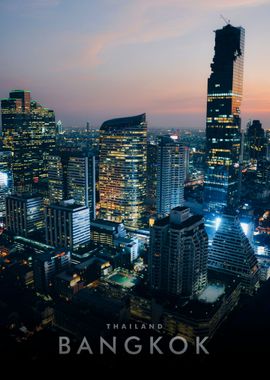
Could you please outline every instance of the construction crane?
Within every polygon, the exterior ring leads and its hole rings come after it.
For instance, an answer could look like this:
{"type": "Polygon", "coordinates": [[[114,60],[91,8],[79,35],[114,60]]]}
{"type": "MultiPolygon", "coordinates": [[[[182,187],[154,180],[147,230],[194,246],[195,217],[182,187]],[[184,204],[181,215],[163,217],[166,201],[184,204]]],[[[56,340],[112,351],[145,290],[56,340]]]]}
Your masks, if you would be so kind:
{"type": "Polygon", "coordinates": [[[228,26],[230,24],[230,20],[225,18],[222,14],[220,16],[224,21],[228,26]]]}

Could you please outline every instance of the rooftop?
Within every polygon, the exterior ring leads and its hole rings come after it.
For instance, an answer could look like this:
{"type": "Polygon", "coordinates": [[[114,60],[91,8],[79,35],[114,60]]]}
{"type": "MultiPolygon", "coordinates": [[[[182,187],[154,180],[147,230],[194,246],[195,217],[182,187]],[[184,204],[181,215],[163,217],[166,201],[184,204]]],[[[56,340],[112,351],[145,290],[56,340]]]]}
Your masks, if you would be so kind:
{"type": "MultiPolygon", "coordinates": [[[[155,226],[164,227],[162,226],[170,225],[171,228],[180,230],[184,228],[187,228],[200,221],[203,220],[203,216],[199,215],[192,215],[187,219],[179,224],[170,223],[170,217],[168,216],[164,218],[157,220],[155,224],[153,225],[155,226]]],[[[185,207],[182,209],[186,209],[185,207]]],[[[182,210],[177,210],[180,211],[182,210]]]]}
{"type": "Polygon", "coordinates": [[[14,241],[20,243],[20,242],[26,244],[32,245],[34,247],[47,250],[51,250],[55,248],[54,247],[37,241],[27,238],[20,236],[15,236],[14,239],[14,241]]]}
{"type": "Polygon", "coordinates": [[[127,117],[112,119],[105,121],[102,125],[100,129],[101,130],[118,129],[129,128],[127,127],[137,126],[146,121],[146,113],[135,116],[127,117]]]}
{"type": "Polygon", "coordinates": [[[12,194],[7,196],[7,198],[23,200],[27,200],[39,198],[42,199],[41,195],[39,194],[35,194],[24,192],[26,193],[18,193],[12,194]]]}
{"type": "Polygon", "coordinates": [[[66,201],[61,201],[61,202],[49,205],[48,208],[65,209],[75,210],[78,209],[78,210],[87,208],[86,206],[82,205],[76,204],[74,200],[64,200],[66,201]]]}
{"type": "Polygon", "coordinates": [[[117,227],[122,224],[120,223],[115,222],[102,219],[96,219],[96,220],[91,222],[91,226],[95,226],[101,228],[104,226],[111,227],[117,227]]]}
{"type": "Polygon", "coordinates": [[[136,276],[127,272],[128,271],[122,271],[116,270],[106,278],[106,282],[110,283],[114,285],[117,285],[121,287],[129,289],[134,287],[134,286],[138,284],[139,280],[140,279],[136,276]]]}

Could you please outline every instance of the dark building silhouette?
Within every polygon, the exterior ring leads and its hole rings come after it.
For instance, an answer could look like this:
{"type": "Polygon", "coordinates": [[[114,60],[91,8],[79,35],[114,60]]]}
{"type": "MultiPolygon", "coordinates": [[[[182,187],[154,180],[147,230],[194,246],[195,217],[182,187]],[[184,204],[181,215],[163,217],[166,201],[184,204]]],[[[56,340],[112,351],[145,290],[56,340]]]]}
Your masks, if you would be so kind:
{"type": "Polygon", "coordinates": [[[55,276],[59,273],[66,269],[70,266],[71,256],[70,252],[63,249],[58,250],[54,249],[50,249],[42,254],[36,255],[36,253],[33,257],[33,262],[34,284],[36,292],[43,294],[47,294],[51,292],[54,284],[55,276]]]}
{"type": "Polygon", "coordinates": [[[206,170],[204,195],[205,209],[209,211],[221,211],[225,206],[236,207],[239,199],[239,162],[241,146],[240,120],[240,109],[242,98],[243,72],[244,56],[244,38],[245,32],[242,27],[234,27],[229,24],[221,29],[215,31],[215,53],[211,66],[212,72],[208,80],[207,112],[206,129],[206,170]]]}
{"type": "Polygon", "coordinates": [[[257,161],[265,158],[266,157],[267,147],[267,141],[265,136],[265,132],[260,121],[258,120],[253,120],[252,122],[250,121],[247,126],[246,137],[246,147],[248,155],[249,160],[255,160],[257,161]]]}

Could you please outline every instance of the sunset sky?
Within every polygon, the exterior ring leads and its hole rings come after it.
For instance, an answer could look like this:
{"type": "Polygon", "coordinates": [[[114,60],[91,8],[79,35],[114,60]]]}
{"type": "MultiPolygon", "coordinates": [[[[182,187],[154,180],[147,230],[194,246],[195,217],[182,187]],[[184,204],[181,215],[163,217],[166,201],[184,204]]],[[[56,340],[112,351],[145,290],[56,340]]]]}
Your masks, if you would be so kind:
{"type": "Polygon", "coordinates": [[[243,128],[249,118],[262,120],[265,129],[270,128],[270,1],[255,0],[0,0],[0,97],[7,97],[10,90],[14,88],[31,90],[32,97],[44,105],[55,110],[57,119],[61,119],[65,126],[83,126],[88,120],[95,128],[108,118],[131,115],[146,112],[150,127],[205,128],[207,78],[210,73],[210,64],[213,57],[214,39],[213,31],[226,25],[219,14],[229,19],[234,26],[243,26],[246,30],[245,67],[244,74],[244,95],[242,109],[243,128]]]}

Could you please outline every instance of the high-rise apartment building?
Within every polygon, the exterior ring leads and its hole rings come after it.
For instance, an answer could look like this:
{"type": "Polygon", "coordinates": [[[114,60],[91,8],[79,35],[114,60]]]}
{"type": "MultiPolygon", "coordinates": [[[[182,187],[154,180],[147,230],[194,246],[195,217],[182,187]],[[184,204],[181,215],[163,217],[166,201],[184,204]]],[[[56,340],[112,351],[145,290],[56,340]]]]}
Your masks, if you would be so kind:
{"type": "Polygon", "coordinates": [[[215,31],[215,53],[211,66],[212,72],[208,80],[207,110],[206,131],[206,167],[204,196],[205,210],[219,212],[226,207],[236,208],[239,200],[240,170],[239,163],[241,147],[241,127],[240,110],[242,98],[244,55],[244,40],[245,32],[242,27],[235,27],[228,24],[221,29],[215,31]]]}
{"type": "MultiPolygon", "coordinates": [[[[46,180],[47,174],[48,155],[55,149],[56,128],[54,112],[31,100],[30,91],[20,90],[12,90],[8,99],[2,99],[1,103],[2,111],[2,123],[3,149],[12,152],[12,169],[14,181],[14,187],[16,191],[32,191],[32,188],[38,187],[40,183],[46,180]]],[[[42,190],[46,188],[41,186],[42,190]]]]}
{"type": "Polygon", "coordinates": [[[6,197],[6,229],[14,234],[26,237],[30,236],[34,233],[38,232],[44,229],[44,211],[43,198],[40,196],[27,193],[23,193],[19,194],[13,194],[6,197]]]}
{"type": "Polygon", "coordinates": [[[139,228],[144,224],[146,189],[146,182],[147,140],[147,127],[145,114],[136,116],[110,120],[103,123],[100,129],[100,154],[99,177],[100,207],[100,218],[121,223],[122,222],[127,226],[133,228],[139,228]]]}
{"type": "Polygon", "coordinates": [[[159,138],[157,160],[157,212],[159,216],[164,216],[169,214],[172,209],[178,206],[182,206],[184,203],[184,186],[185,174],[184,151],[184,147],[179,140],[172,139],[170,136],[162,136],[159,138]]]}
{"type": "Polygon", "coordinates": [[[169,216],[158,220],[151,229],[150,240],[149,265],[149,279],[151,290],[168,295],[191,298],[199,294],[204,289],[207,284],[207,268],[208,246],[208,238],[204,226],[203,217],[199,215],[191,215],[189,207],[176,207],[171,211],[169,216]]]}
{"type": "Polygon", "coordinates": [[[59,203],[50,205],[45,208],[45,219],[46,241],[49,245],[61,248],[66,248],[72,251],[76,251],[87,246],[90,240],[90,225],[89,208],[87,207],[76,204],[74,200],[67,200],[59,203]]]}
{"type": "Polygon", "coordinates": [[[258,263],[253,249],[248,239],[243,230],[237,216],[231,213],[229,214],[225,214],[220,218],[219,225],[213,239],[212,244],[209,249],[209,254],[208,267],[214,271],[226,274],[241,281],[243,289],[246,293],[252,293],[258,283],[259,279],[258,263]]]}

